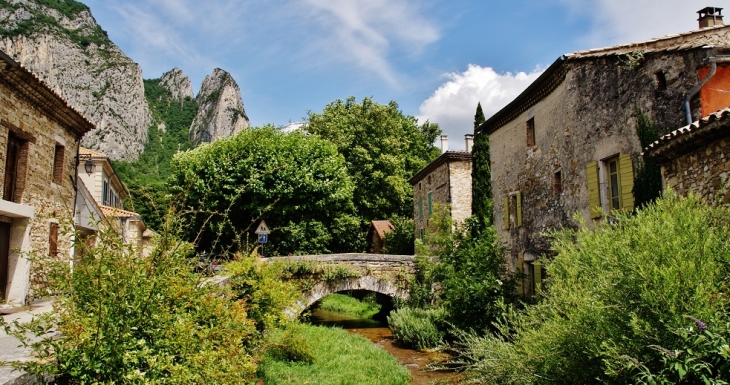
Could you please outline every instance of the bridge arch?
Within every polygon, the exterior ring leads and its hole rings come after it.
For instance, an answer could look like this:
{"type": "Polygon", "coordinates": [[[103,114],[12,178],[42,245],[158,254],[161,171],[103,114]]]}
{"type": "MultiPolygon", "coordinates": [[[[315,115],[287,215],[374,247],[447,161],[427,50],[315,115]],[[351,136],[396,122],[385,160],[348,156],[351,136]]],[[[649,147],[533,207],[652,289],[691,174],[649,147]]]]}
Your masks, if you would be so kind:
{"type": "Polygon", "coordinates": [[[407,289],[403,288],[388,280],[372,276],[363,276],[316,283],[312,289],[302,293],[302,299],[296,302],[297,303],[285,312],[291,317],[298,317],[300,314],[319,300],[331,294],[344,291],[360,290],[364,290],[382,294],[394,298],[398,298],[406,300],[410,297],[407,289]]]}

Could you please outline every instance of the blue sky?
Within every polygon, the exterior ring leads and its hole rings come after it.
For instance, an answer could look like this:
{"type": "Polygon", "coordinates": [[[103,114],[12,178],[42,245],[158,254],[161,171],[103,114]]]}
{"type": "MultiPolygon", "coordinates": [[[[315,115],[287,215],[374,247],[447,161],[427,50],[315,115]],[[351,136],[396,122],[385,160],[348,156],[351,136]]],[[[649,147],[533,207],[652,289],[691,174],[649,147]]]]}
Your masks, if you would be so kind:
{"type": "Polygon", "coordinates": [[[280,125],[303,120],[309,110],[319,113],[326,104],[353,95],[359,100],[368,96],[381,103],[397,100],[404,113],[439,123],[450,139],[450,149],[463,148],[463,135],[471,131],[475,105],[480,101],[488,117],[509,102],[561,54],[579,50],[632,42],[697,28],[696,11],[708,5],[722,7],[720,2],[709,4],[692,0],[284,0],[81,0],[90,7],[96,20],[122,50],[142,67],[144,78],[156,78],[174,67],[180,68],[190,77],[196,93],[205,76],[218,67],[230,72],[240,87],[244,105],[253,126],[269,123],[280,125]]]}

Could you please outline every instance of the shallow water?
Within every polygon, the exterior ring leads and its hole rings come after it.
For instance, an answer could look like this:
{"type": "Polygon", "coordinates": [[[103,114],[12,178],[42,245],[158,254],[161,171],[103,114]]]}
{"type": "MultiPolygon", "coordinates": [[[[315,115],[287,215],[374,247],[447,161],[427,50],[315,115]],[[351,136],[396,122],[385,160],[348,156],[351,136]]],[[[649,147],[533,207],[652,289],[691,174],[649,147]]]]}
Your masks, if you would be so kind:
{"type": "Polygon", "coordinates": [[[423,371],[430,362],[440,362],[448,359],[448,355],[439,352],[419,351],[398,346],[393,337],[391,331],[383,321],[364,319],[357,319],[345,316],[340,313],[331,312],[319,309],[315,309],[310,315],[309,320],[311,324],[337,327],[341,327],[351,333],[361,335],[384,349],[398,360],[399,364],[408,368],[411,372],[412,384],[417,385],[428,385],[439,380],[439,384],[457,383],[457,374],[451,371],[423,371]]]}

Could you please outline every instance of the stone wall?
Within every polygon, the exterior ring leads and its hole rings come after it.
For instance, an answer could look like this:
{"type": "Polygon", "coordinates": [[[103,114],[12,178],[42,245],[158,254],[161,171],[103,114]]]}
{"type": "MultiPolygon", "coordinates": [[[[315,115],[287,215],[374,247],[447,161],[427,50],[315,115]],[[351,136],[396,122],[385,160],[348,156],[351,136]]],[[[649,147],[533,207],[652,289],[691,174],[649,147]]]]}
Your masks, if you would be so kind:
{"type": "MultiPolygon", "coordinates": [[[[7,292],[7,302],[17,304],[25,303],[26,299],[47,295],[43,261],[50,259],[66,260],[70,258],[72,219],[74,203],[74,191],[75,160],[79,138],[68,129],[48,115],[46,111],[32,103],[6,83],[0,80],[0,171],[0,181],[4,181],[8,147],[7,143],[9,132],[26,141],[27,149],[20,157],[23,165],[18,172],[24,186],[15,207],[11,202],[1,202],[5,208],[2,218],[7,221],[12,221],[7,292]],[[57,183],[53,181],[54,155],[57,144],[64,146],[62,170],[62,176],[57,183]],[[51,223],[59,224],[58,251],[57,255],[49,255],[51,223]],[[25,207],[30,209],[33,214],[29,215],[12,213],[25,207]],[[32,264],[28,258],[31,254],[40,258],[32,264]]],[[[13,200],[3,196],[4,201],[13,200]]]]}
{"type": "Polygon", "coordinates": [[[360,271],[363,276],[372,276],[381,278],[396,282],[402,281],[409,276],[415,274],[414,256],[402,255],[366,254],[358,253],[345,253],[343,254],[317,255],[282,257],[266,258],[265,260],[269,262],[280,261],[310,261],[331,264],[340,264],[360,271]]]}
{"type": "Polygon", "coordinates": [[[730,204],[730,192],[726,188],[726,184],[730,175],[730,138],[726,137],[710,143],[707,145],[682,155],[663,164],[662,173],[666,188],[670,188],[682,195],[687,195],[690,191],[698,194],[710,202],[716,202],[726,205],[730,204]]]}
{"type": "Polygon", "coordinates": [[[472,172],[472,165],[471,161],[452,161],[448,163],[450,168],[451,210],[451,217],[457,223],[463,223],[466,219],[472,215],[472,190],[471,186],[472,172]]]}

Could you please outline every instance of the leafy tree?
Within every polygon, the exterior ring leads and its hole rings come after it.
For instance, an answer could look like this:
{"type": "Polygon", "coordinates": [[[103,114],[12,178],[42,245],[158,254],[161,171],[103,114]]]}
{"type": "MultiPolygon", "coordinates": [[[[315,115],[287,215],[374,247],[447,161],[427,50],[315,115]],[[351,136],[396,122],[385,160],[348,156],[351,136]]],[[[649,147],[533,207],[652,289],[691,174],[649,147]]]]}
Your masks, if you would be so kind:
{"type": "Polygon", "coordinates": [[[475,232],[486,228],[492,223],[493,207],[491,181],[490,147],[488,135],[479,131],[478,128],[486,120],[479,102],[478,104],[475,115],[474,126],[474,141],[472,149],[472,212],[477,222],[473,224],[475,232]]]}
{"type": "Polygon", "coordinates": [[[383,251],[385,254],[404,255],[414,255],[414,238],[415,230],[413,218],[394,217],[389,220],[394,227],[392,231],[385,234],[385,246],[383,251]]]}
{"type": "Polygon", "coordinates": [[[304,129],[311,134],[315,134],[334,144],[345,159],[348,172],[355,186],[354,201],[356,212],[361,221],[361,226],[365,227],[370,220],[388,218],[395,216],[408,217],[413,216],[412,189],[407,180],[440,154],[433,144],[436,138],[442,132],[437,124],[426,122],[420,125],[415,117],[404,115],[398,108],[398,104],[393,101],[386,105],[374,102],[369,98],[365,98],[359,104],[354,97],[349,97],[346,101],[337,100],[327,105],[321,113],[308,112],[308,124],[304,129]]]}
{"type": "MultiPolygon", "coordinates": [[[[640,208],[654,201],[661,195],[662,185],[661,166],[656,162],[647,158],[642,158],[638,163],[632,192],[634,196],[636,208],[640,208]]],[[[638,106],[635,106],[635,112],[637,116],[636,132],[643,149],[647,147],[659,138],[659,130],[655,122],[652,118],[641,111],[638,106]]]]}
{"type": "Polygon", "coordinates": [[[210,251],[243,250],[255,243],[254,230],[259,220],[264,219],[272,230],[266,247],[267,255],[339,252],[364,248],[365,237],[359,232],[359,223],[353,215],[354,207],[352,202],[353,186],[343,159],[334,146],[316,136],[308,136],[301,132],[283,133],[271,126],[262,128],[246,130],[236,135],[175,155],[172,162],[171,191],[180,195],[182,201],[190,213],[191,224],[188,239],[196,243],[200,249],[210,251]]]}

